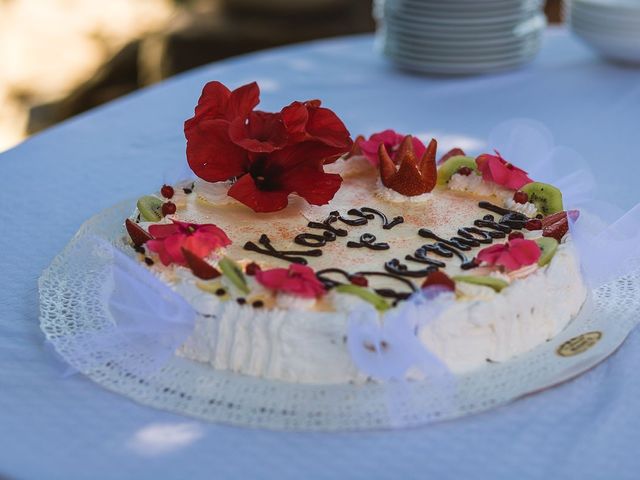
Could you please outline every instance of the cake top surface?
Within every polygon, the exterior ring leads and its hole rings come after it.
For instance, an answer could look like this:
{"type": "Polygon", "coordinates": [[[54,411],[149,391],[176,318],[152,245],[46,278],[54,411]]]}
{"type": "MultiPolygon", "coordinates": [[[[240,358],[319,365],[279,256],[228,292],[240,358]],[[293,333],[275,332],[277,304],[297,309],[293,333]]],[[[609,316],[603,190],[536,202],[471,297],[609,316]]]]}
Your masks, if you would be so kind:
{"type": "Polygon", "coordinates": [[[158,194],[141,198],[135,215],[127,221],[127,230],[143,261],[172,284],[187,283],[203,290],[239,300],[258,292],[260,306],[328,310],[340,310],[340,302],[326,293],[331,290],[372,303],[381,311],[393,307],[419,289],[434,286],[468,294],[474,289],[498,291],[549,263],[559,243],[565,238],[571,216],[563,210],[561,192],[553,186],[531,180],[525,172],[501,157],[498,152],[471,157],[457,148],[437,158],[437,140],[424,144],[418,139],[388,130],[352,141],[345,126],[332,111],[321,106],[320,101],[294,102],[277,113],[254,111],[258,101],[257,85],[250,84],[233,91],[214,81],[206,85],[194,116],[185,123],[188,163],[199,179],[164,186],[158,194]],[[294,296],[303,302],[280,301],[294,296]]]}

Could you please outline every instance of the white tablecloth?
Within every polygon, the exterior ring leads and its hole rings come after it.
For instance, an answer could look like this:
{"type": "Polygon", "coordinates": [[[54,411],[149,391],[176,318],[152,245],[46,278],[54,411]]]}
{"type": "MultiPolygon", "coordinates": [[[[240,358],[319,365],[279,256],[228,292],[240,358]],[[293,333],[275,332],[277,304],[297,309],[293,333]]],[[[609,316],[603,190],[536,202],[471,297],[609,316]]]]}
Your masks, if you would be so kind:
{"type": "Polygon", "coordinates": [[[264,52],[203,67],[80,116],[35,137],[0,157],[0,455],[0,477],[31,479],[275,478],[279,479],[470,478],[512,479],[555,478],[640,478],[640,334],[635,332],[612,358],[578,379],[496,410],[462,420],[410,430],[335,434],[276,433],[214,425],[147,408],[105,390],[79,375],[64,377],[64,368],[44,345],[38,325],[36,278],[86,218],[116,202],[157,188],[166,169],[185,163],[182,121],[190,116],[204,82],[217,78],[233,87],[257,79],[261,84],[264,109],[277,109],[292,100],[318,97],[339,113],[354,135],[392,127],[403,132],[436,134],[446,143],[459,143],[480,148],[494,124],[519,116],[543,121],[554,133],[557,143],[578,149],[597,172],[603,196],[627,209],[640,199],[640,71],[603,63],[563,31],[550,31],[540,57],[525,69],[495,76],[447,79],[422,77],[398,72],[373,52],[371,36],[342,38],[264,52]]]}

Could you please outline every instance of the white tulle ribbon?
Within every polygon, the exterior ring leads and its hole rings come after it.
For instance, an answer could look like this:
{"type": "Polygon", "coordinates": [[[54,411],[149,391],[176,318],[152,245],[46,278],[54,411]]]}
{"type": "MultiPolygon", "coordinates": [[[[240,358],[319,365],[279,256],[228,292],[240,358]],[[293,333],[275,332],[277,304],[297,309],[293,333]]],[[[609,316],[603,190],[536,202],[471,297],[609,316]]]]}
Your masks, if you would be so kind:
{"type": "Polygon", "coordinates": [[[439,358],[432,354],[419,339],[420,330],[434,320],[454,302],[454,294],[437,287],[431,287],[417,292],[399,307],[382,316],[371,306],[363,306],[353,310],[349,316],[347,346],[352,359],[357,368],[372,379],[386,383],[387,405],[390,423],[395,426],[411,425],[411,419],[406,417],[406,412],[412,411],[412,404],[415,400],[411,380],[428,382],[434,393],[434,397],[439,399],[440,408],[443,412],[454,406],[455,378],[439,358]]]}
{"type": "Polygon", "coordinates": [[[103,317],[96,324],[96,329],[75,336],[70,348],[63,352],[63,357],[78,370],[101,366],[106,362],[111,362],[133,374],[148,375],[165,365],[174,355],[176,350],[193,331],[197,313],[189,303],[160,280],[155,275],[106,241],[94,236],[87,236],[78,240],[74,246],[73,261],[85,266],[90,272],[103,280],[102,291],[97,293],[97,302],[102,307],[93,314],[103,317]]]}
{"type": "Polygon", "coordinates": [[[505,158],[527,171],[534,180],[552,184],[562,191],[565,210],[577,210],[581,213],[577,219],[568,216],[572,243],[578,252],[585,280],[591,288],[595,288],[631,272],[639,267],[636,261],[640,258],[640,203],[626,212],[611,203],[596,200],[597,186],[595,176],[584,159],[575,151],[565,147],[555,145],[550,131],[542,124],[533,120],[517,119],[498,125],[489,136],[489,145],[499,151],[505,158]]]}
{"type": "Polygon", "coordinates": [[[392,380],[404,380],[410,370],[418,371],[425,377],[446,373],[446,369],[439,359],[428,351],[418,337],[420,329],[439,316],[454,300],[452,293],[426,289],[416,293],[396,309],[392,310],[383,316],[371,306],[366,305],[350,311],[347,338],[347,345],[354,364],[365,374],[377,380],[387,381],[392,380]]]}
{"type": "Polygon", "coordinates": [[[580,255],[584,277],[590,287],[595,288],[623,276],[640,267],[640,204],[636,206],[613,221],[607,223],[601,215],[594,215],[592,210],[581,209],[581,217],[574,221],[570,219],[569,226],[573,242],[580,255]]]}

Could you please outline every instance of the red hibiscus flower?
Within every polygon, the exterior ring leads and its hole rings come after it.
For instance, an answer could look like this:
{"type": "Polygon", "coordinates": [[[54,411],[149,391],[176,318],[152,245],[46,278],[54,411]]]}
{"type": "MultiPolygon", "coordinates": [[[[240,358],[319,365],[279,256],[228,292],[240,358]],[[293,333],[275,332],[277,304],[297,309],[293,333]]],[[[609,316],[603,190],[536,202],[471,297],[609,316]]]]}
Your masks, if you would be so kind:
{"type": "Polygon", "coordinates": [[[183,254],[183,249],[187,250],[197,256],[203,258],[207,256],[213,251],[219,248],[228,246],[232,243],[223,230],[213,224],[205,224],[201,225],[182,222],[174,220],[172,224],[157,224],[149,226],[149,232],[154,238],[145,242],[150,250],[159,254],[162,264],[167,265],[174,263],[185,266],[187,262],[183,254]]]}
{"type": "Polygon", "coordinates": [[[478,252],[477,259],[487,265],[492,266],[501,266],[510,271],[517,270],[522,267],[536,263],[539,259],[541,254],[540,248],[535,241],[521,238],[516,238],[504,244],[499,244],[488,247],[478,252]]]}
{"type": "Polygon", "coordinates": [[[304,298],[316,298],[324,295],[326,291],[323,285],[317,278],[314,272],[310,267],[298,264],[292,264],[287,268],[277,268],[263,271],[263,270],[256,271],[255,276],[257,282],[269,289],[304,298]]]}
{"type": "Polygon", "coordinates": [[[294,102],[277,113],[253,111],[259,100],[259,88],[254,82],[231,92],[219,82],[211,82],[205,86],[194,116],[185,123],[188,163],[197,176],[209,182],[235,181],[228,194],[258,212],[272,212],[286,208],[289,194],[296,193],[312,204],[319,205],[329,203],[343,181],[339,175],[325,173],[322,166],[351,150],[352,141],[345,126],[331,110],[320,107],[320,101],[294,102]]]}
{"type": "MultiPolygon", "coordinates": [[[[379,160],[378,155],[379,148],[381,144],[385,145],[387,151],[393,160],[395,160],[396,154],[403,140],[406,135],[401,134],[389,129],[371,135],[368,140],[363,140],[358,143],[363,154],[373,166],[378,167],[379,160]]],[[[424,144],[419,139],[414,136],[412,141],[414,152],[417,158],[422,158],[426,148],[424,144]]]]}
{"type": "Polygon", "coordinates": [[[528,177],[527,172],[505,161],[496,150],[496,155],[486,154],[481,155],[476,158],[476,163],[485,181],[490,181],[512,190],[518,190],[523,186],[534,181],[528,177]]]}

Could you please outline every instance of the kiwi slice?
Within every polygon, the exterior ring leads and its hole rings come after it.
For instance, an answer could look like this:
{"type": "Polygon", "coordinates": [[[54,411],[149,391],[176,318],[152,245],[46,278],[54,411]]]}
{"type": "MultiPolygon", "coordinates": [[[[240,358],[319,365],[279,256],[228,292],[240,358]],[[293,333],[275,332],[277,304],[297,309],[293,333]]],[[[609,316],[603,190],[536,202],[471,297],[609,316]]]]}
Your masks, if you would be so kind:
{"type": "Polygon", "coordinates": [[[389,309],[389,305],[385,299],[376,293],[366,288],[351,284],[343,284],[338,286],[335,288],[336,292],[354,295],[371,304],[379,311],[385,311],[389,309]]]}
{"type": "Polygon", "coordinates": [[[437,181],[437,185],[446,185],[452,176],[462,167],[467,167],[477,172],[477,165],[473,157],[463,156],[458,156],[454,156],[445,161],[438,169],[437,181]]]}
{"type": "Polygon", "coordinates": [[[462,275],[452,277],[453,280],[457,282],[461,282],[490,287],[497,292],[499,292],[503,289],[509,285],[506,281],[497,278],[486,276],[472,276],[470,275],[466,276],[462,275]]]}
{"type": "Polygon", "coordinates": [[[536,205],[538,212],[546,216],[563,211],[563,207],[562,194],[560,190],[553,186],[542,182],[532,182],[522,187],[520,190],[528,195],[528,201],[536,205]]]}
{"type": "Polygon", "coordinates": [[[538,266],[543,266],[548,264],[556,253],[559,243],[555,238],[551,237],[541,237],[535,240],[542,252],[540,257],[538,261],[538,266]]]}
{"type": "Polygon", "coordinates": [[[242,292],[246,294],[250,293],[250,290],[247,284],[246,279],[239,265],[234,261],[227,257],[223,257],[218,263],[218,266],[224,275],[230,280],[232,284],[236,287],[242,292]]]}
{"type": "Polygon", "coordinates": [[[139,198],[137,202],[137,207],[142,217],[145,221],[152,222],[158,222],[163,218],[162,211],[163,200],[157,197],[151,196],[144,196],[139,198]]]}

